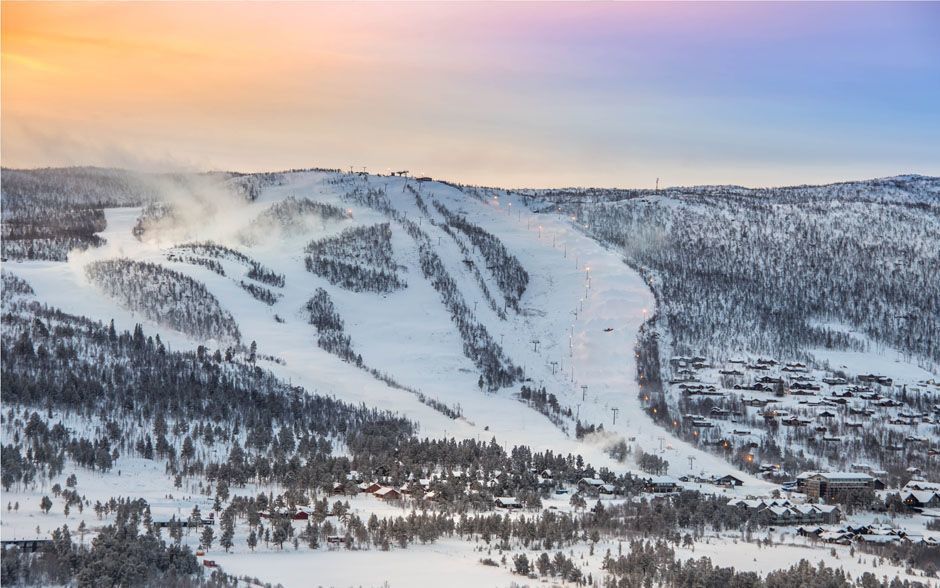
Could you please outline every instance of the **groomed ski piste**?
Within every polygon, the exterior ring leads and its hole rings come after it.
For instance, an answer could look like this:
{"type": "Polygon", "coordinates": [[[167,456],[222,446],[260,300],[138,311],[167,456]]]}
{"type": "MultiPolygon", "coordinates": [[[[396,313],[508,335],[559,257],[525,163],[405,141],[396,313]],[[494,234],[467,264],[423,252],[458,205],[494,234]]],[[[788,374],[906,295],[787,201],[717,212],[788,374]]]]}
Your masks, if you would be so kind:
{"type": "MultiPolygon", "coordinates": [[[[596,467],[645,476],[629,454],[625,462],[614,460],[606,450],[618,441],[669,460],[669,476],[733,474],[745,483],[736,489],[684,482],[683,486],[733,497],[770,496],[777,486],[737,470],[724,460],[673,437],[649,418],[639,400],[635,352],[638,329],[655,310],[654,298],[640,276],[624,263],[621,255],[586,236],[573,218],[530,211],[520,196],[500,190],[479,190],[475,196],[442,182],[418,182],[406,178],[324,172],[285,173],[283,184],[266,187],[258,199],[249,203],[234,198],[208,218],[185,218],[181,232],[132,235],[140,208],[106,209],[105,246],[71,254],[67,263],[36,261],[5,263],[3,269],[29,282],[38,301],[131,331],[138,322],[174,350],[223,347],[223,342],[198,340],[118,305],[85,276],[88,263],[119,257],[160,264],[203,283],[237,322],[243,344],[257,343],[261,366],[294,385],[350,403],[391,410],[420,424],[419,437],[491,440],[507,448],[522,445],[563,454],[579,454],[596,467]],[[383,190],[396,213],[420,225],[475,316],[513,364],[523,368],[527,386],[544,387],[585,424],[603,425],[603,431],[577,440],[571,417],[556,424],[518,398],[521,383],[491,391],[479,386],[480,370],[464,355],[462,340],[439,294],[422,274],[417,241],[390,215],[342,197],[351,190],[383,190]],[[345,229],[389,223],[394,260],[407,287],[384,293],[349,291],[305,269],[304,248],[309,242],[338,235],[345,229]],[[484,293],[473,271],[486,263],[471,246],[469,257],[441,227],[443,220],[435,202],[495,235],[525,268],[530,280],[517,309],[507,308],[502,320],[484,293]],[[227,277],[198,265],[168,260],[168,252],[181,243],[208,240],[236,249],[286,278],[276,303],[266,306],[238,285],[236,262],[222,260],[227,277]],[[319,287],[328,292],[363,363],[432,400],[461,411],[455,420],[421,401],[413,391],[387,385],[366,371],[318,347],[316,332],[303,307],[319,287]],[[309,219],[303,232],[271,230],[248,246],[238,237],[262,211],[290,197],[334,205],[348,213],[343,220],[309,219]],[[412,189],[427,203],[426,212],[418,207],[412,189]]],[[[410,585],[494,586],[526,581],[503,567],[481,566],[476,544],[450,540],[389,552],[371,551],[268,549],[249,551],[240,535],[231,554],[215,548],[209,556],[226,572],[290,586],[351,586],[410,585]]],[[[189,484],[177,490],[159,462],[122,456],[108,474],[78,470],[83,494],[92,501],[118,495],[147,498],[155,516],[186,516],[196,503],[207,513],[213,502],[189,484]]],[[[727,534],[678,552],[679,557],[711,556],[716,563],[759,572],[785,567],[803,558],[843,567],[854,575],[870,567],[869,556],[852,558],[845,547],[812,548],[791,534],[786,549],[760,550],[727,534]]],[[[37,505],[48,489],[45,481],[40,489],[4,492],[3,503],[18,501],[20,509],[3,513],[3,538],[42,536],[61,524],[78,525],[79,513],[42,513],[37,505]]],[[[356,513],[403,514],[408,509],[361,495],[348,499],[356,513]]],[[[600,544],[593,556],[578,548],[585,570],[600,575],[603,552],[618,546],[600,544]]],[[[479,271],[492,296],[501,301],[500,290],[491,272],[479,271]]],[[[570,494],[544,501],[544,506],[568,511],[570,494]]],[[[879,575],[908,577],[904,569],[883,565],[879,575]]],[[[231,493],[250,495],[271,488],[233,488],[231,493]]],[[[186,541],[194,546],[199,538],[187,535],[186,541]]]]}
{"type": "MultiPolygon", "coordinates": [[[[340,199],[345,186],[328,184],[329,174],[314,172],[289,175],[289,184],[268,188],[258,201],[237,207],[220,218],[205,219],[206,232],[195,231],[177,242],[140,242],[131,233],[140,209],[107,209],[106,247],[73,254],[68,263],[32,262],[8,264],[6,269],[30,282],[40,300],[68,312],[108,322],[113,318],[118,329],[132,329],[139,322],[176,350],[217,342],[198,341],[121,308],[86,280],[84,266],[100,259],[123,258],[162,264],[204,283],[236,320],[244,342],[257,341],[259,352],[283,359],[286,365],[271,363],[266,367],[303,388],[352,402],[394,410],[420,423],[422,436],[494,439],[506,446],[524,444],[581,454],[592,463],[618,471],[642,471],[612,461],[603,450],[615,438],[634,439],[649,452],[657,448],[663,431],[649,419],[638,402],[634,348],[638,327],[655,309],[654,299],[638,274],[625,265],[617,252],[608,250],[577,230],[571,219],[531,213],[518,198],[505,196],[480,201],[442,183],[422,184],[422,193],[427,200],[434,199],[494,233],[521,262],[531,277],[518,314],[509,310],[507,321],[501,321],[488,305],[472,275],[462,265],[463,256],[450,236],[425,220],[422,224],[469,306],[533,384],[541,384],[579,414],[584,423],[603,424],[607,435],[582,443],[513,397],[519,386],[491,393],[479,391],[477,369],[461,352],[461,342],[436,291],[422,277],[414,241],[392,221],[395,261],[406,268],[407,288],[390,294],[348,292],[305,270],[303,248],[310,240],[334,236],[346,228],[389,222],[381,213],[340,199]],[[231,280],[195,265],[168,262],[164,253],[181,242],[210,240],[241,250],[287,278],[282,300],[269,307],[257,301],[231,280]],[[454,421],[422,404],[408,391],[396,390],[316,346],[316,333],[300,310],[317,287],[327,289],[346,324],[346,330],[365,362],[431,397],[462,408],[465,418],[454,421]],[[276,235],[252,247],[241,247],[234,236],[255,216],[276,201],[290,196],[332,204],[353,211],[350,220],[319,225],[298,235],[276,235]]],[[[743,475],[717,457],[673,439],[668,454],[671,476],[706,471],[743,475]]],[[[358,186],[385,189],[394,207],[417,222],[423,216],[401,178],[370,177],[358,186]]],[[[767,490],[768,484],[747,476],[746,492],[767,490]]]]}

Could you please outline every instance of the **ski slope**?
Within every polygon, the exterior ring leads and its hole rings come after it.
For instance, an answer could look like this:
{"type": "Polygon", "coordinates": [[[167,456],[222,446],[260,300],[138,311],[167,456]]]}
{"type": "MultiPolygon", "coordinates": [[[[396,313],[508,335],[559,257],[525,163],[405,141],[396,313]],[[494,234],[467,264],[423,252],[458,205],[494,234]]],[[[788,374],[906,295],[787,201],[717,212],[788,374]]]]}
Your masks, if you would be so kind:
{"type": "MultiPolygon", "coordinates": [[[[83,276],[86,263],[119,256],[162,264],[202,282],[237,320],[245,345],[256,340],[259,352],[282,361],[263,363],[276,374],[313,392],[395,411],[421,424],[421,436],[496,439],[499,444],[583,455],[588,462],[617,472],[636,471],[634,463],[617,463],[604,450],[619,438],[646,452],[663,450],[671,475],[705,472],[716,474],[735,473],[748,482],[741,492],[768,491],[769,484],[737,472],[723,460],[670,437],[647,417],[638,400],[634,346],[639,327],[654,308],[654,299],[640,277],[622,262],[621,256],[582,234],[569,217],[531,213],[518,198],[497,191],[480,200],[441,182],[412,183],[428,203],[431,214],[426,219],[405,187],[409,179],[372,176],[355,177],[353,185],[335,183],[339,174],[319,172],[288,173],[283,184],[266,188],[258,201],[220,206],[212,217],[188,218],[185,230],[138,241],[131,233],[140,209],[107,209],[106,246],[72,254],[67,263],[33,262],[7,264],[7,269],[30,282],[40,301],[130,330],[138,321],[176,350],[219,343],[195,340],[127,311],[99,293],[83,276]],[[532,385],[543,385],[586,424],[604,425],[605,433],[576,440],[573,421],[563,429],[517,399],[519,385],[487,394],[477,386],[479,371],[462,353],[462,341],[436,291],[422,275],[415,240],[391,220],[393,250],[408,288],[387,294],[348,292],[305,270],[303,248],[310,240],[334,235],[349,227],[390,221],[384,214],[341,198],[349,188],[384,189],[396,210],[422,225],[468,305],[515,364],[523,368],[532,385]],[[431,203],[436,201],[497,236],[531,276],[518,313],[510,309],[504,322],[492,311],[453,239],[430,220],[443,221],[431,203]],[[270,307],[254,299],[233,280],[200,266],[167,261],[166,252],[180,242],[209,239],[238,250],[287,277],[280,300],[270,307]],[[346,331],[366,364],[392,376],[397,381],[447,405],[462,407],[463,418],[453,420],[420,402],[411,392],[394,388],[317,347],[315,328],[308,324],[302,307],[318,286],[328,291],[346,324],[346,331]],[[348,208],[351,219],[310,224],[308,230],[298,234],[273,232],[249,248],[238,241],[238,234],[263,210],[289,195],[348,208]]],[[[496,283],[487,273],[489,290],[498,295],[496,283]]],[[[236,275],[238,270],[226,264],[226,273],[236,275]]]]}

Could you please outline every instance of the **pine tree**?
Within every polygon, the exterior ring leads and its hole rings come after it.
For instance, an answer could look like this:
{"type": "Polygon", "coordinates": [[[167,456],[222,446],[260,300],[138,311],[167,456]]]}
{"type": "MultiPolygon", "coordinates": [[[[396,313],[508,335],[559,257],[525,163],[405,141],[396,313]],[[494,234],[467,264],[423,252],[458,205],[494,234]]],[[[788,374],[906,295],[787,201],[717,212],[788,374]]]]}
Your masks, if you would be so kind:
{"type": "Polygon", "coordinates": [[[227,553],[234,544],[233,540],[234,538],[234,514],[229,515],[227,514],[223,516],[221,523],[222,525],[222,533],[219,542],[220,546],[224,548],[227,553]]]}
{"type": "Polygon", "coordinates": [[[527,577],[530,572],[530,565],[527,557],[524,553],[514,557],[513,561],[516,573],[527,577]]]}
{"type": "Polygon", "coordinates": [[[214,540],[214,532],[212,526],[206,525],[203,529],[200,538],[201,545],[207,550],[210,549],[214,540]]]}

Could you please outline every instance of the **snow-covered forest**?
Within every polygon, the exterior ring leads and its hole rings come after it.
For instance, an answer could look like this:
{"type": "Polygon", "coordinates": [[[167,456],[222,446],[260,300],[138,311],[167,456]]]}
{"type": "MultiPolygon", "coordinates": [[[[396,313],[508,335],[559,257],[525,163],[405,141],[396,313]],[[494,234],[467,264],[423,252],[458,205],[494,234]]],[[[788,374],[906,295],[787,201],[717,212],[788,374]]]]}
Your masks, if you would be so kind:
{"type": "Polygon", "coordinates": [[[940,180],[915,176],[827,186],[753,190],[731,187],[709,187],[652,191],[599,190],[547,192],[539,196],[570,214],[593,236],[621,248],[627,261],[646,274],[678,354],[726,358],[736,353],[764,353],[794,359],[804,359],[807,347],[866,350],[885,345],[907,352],[909,358],[940,364],[940,238],[940,180]],[[872,341],[853,335],[856,330],[872,341]]]}
{"type": "Polygon", "coordinates": [[[85,273],[94,284],[118,303],[166,326],[199,338],[238,342],[240,337],[238,326],[228,311],[223,309],[215,296],[201,283],[190,277],[157,264],[119,258],[95,262],[86,266],[85,273]]]}
{"type": "Polygon", "coordinates": [[[398,268],[394,261],[391,240],[391,232],[388,222],[371,226],[346,229],[339,236],[310,242],[306,248],[307,255],[305,262],[308,270],[326,279],[332,284],[337,284],[347,289],[358,292],[365,290],[388,292],[406,287],[406,282],[398,276],[398,268]]]}

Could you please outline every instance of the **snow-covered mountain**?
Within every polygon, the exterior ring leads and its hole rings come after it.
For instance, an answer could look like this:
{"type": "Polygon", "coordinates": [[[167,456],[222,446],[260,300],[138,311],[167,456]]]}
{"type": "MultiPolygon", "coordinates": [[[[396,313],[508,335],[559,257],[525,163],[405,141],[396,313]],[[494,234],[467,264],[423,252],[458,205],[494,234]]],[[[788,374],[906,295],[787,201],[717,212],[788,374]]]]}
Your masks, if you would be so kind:
{"type": "MultiPolygon", "coordinates": [[[[314,507],[337,484],[359,519],[404,513],[371,496],[346,497],[346,485],[374,483],[448,496],[443,509],[493,510],[495,496],[515,495],[531,509],[579,514],[581,506],[571,498],[582,477],[610,485],[609,508],[632,504],[652,474],[668,474],[714,510],[732,497],[768,496],[804,468],[845,469],[853,456],[901,480],[901,461],[935,477],[927,451],[936,441],[938,299],[935,263],[940,245],[940,179],[915,176],[773,191],[714,186],[647,192],[586,190],[508,191],[405,178],[317,170],[243,176],[230,174],[130,179],[122,173],[81,170],[80,178],[57,183],[38,172],[18,172],[4,183],[4,379],[18,391],[13,402],[4,401],[3,447],[26,453],[26,427],[64,427],[65,435],[88,436],[92,458],[82,465],[70,450],[61,467],[42,466],[36,478],[4,481],[4,501],[30,505],[5,516],[2,538],[40,534],[81,517],[39,514],[40,498],[73,471],[88,502],[119,496],[147,498],[153,519],[186,518],[194,504],[209,512],[215,499],[239,519],[232,553],[212,554],[227,572],[262,577],[274,562],[273,580],[303,585],[303,572],[277,548],[248,550],[252,508],[232,498],[279,494],[277,508],[314,507]],[[151,351],[168,357],[147,370],[187,365],[195,390],[231,377],[230,395],[273,394],[244,404],[221,397],[194,410],[159,415],[159,394],[127,403],[128,420],[119,421],[121,381],[144,385],[137,367],[151,351]],[[822,447],[819,437],[764,428],[764,410],[742,405],[747,396],[779,397],[780,419],[813,415],[830,405],[806,406],[796,383],[846,378],[814,396],[832,398],[872,372],[893,381],[870,383],[877,398],[833,405],[844,448],[822,447]],[[54,396],[49,401],[22,391],[50,356],[49,387],[64,387],[69,369],[103,381],[100,394],[116,404],[54,396]],[[295,404],[297,415],[330,420],[313,435],[298,417],[237,416],[256,402],[289,412],[292,393],[336,404],[295,404]],[[907,413],[920,424],[889,426],[881,437],[850,442],[848,422],[907,413]],[[236,478],[232,446],[243,464],[273,453],[274,472],[236,478]],[[291,451],[308,451],[316,435],[337,461],[289,463],[291,451]],[[838,312],[821,299],[839,294],[838,305],[851,304],[864,283],[867,310],[838,312]],[[422,447],[420,439],[467,443],[462,463],[444,449],[422,447]],[[759,356],[775,358],[770,370],[733,376],[734,366],[755,365],[759,356]],[[700,403],[681,384],[712,385],[717,393],[700,403]],[[117,455],[102,468],[94,454],[104,438],[117,455]],[[899,402],[862,417],[848,411],[885,400],[899,402]],[[833,261],[833,230],[853,256],[833,261]],[[798,303],[779,302],[789,279],[799,287],[798,303]],[[868,446],[900,442],[905,459],[868,446]],[[871,274],[841,287],[852,264],[871,274]],[[903,326],[863,317],[909,314],[903,326]],[[757,377],[780,379],[780,386],[761,392],[757,377]],[[287,467],[310,477],[306,486],[285,473],[287,467]],[[712,483],[725,475],[742,482],[729,488],[712,483]],[[718,273],[722,258],[736,267],[718,273]]],[[[480,566],[466,543],[445,534],[440,551],[421,553],[466,568],[466,585],[511,583],[506,567],[480,566]]],[[[377,555],[347,582],[377,584],[389,577],[414,583],[414,578],[377,555]]],[[[609,574],[590,541],[554,544],[579,551],[583,576],[609,574]]],[[[340,567],[358,564],[343,552],[316,554],[340,567]]],[[[325,535],[357,533],[348,516],[325,535]]],[[[348,579],[325,573],[323,584],[344,585],[348,579]]],[[[582,496],[598,498],[591,481],[581,483],[582,496]]],[[[783,568],[803,555],[797,550],[774,565],[783,568]]],[[[431,503],[405,500],[404,509],[431,503]]],[[[714,552],[715,563],[734,563],[714,552]]]]}

